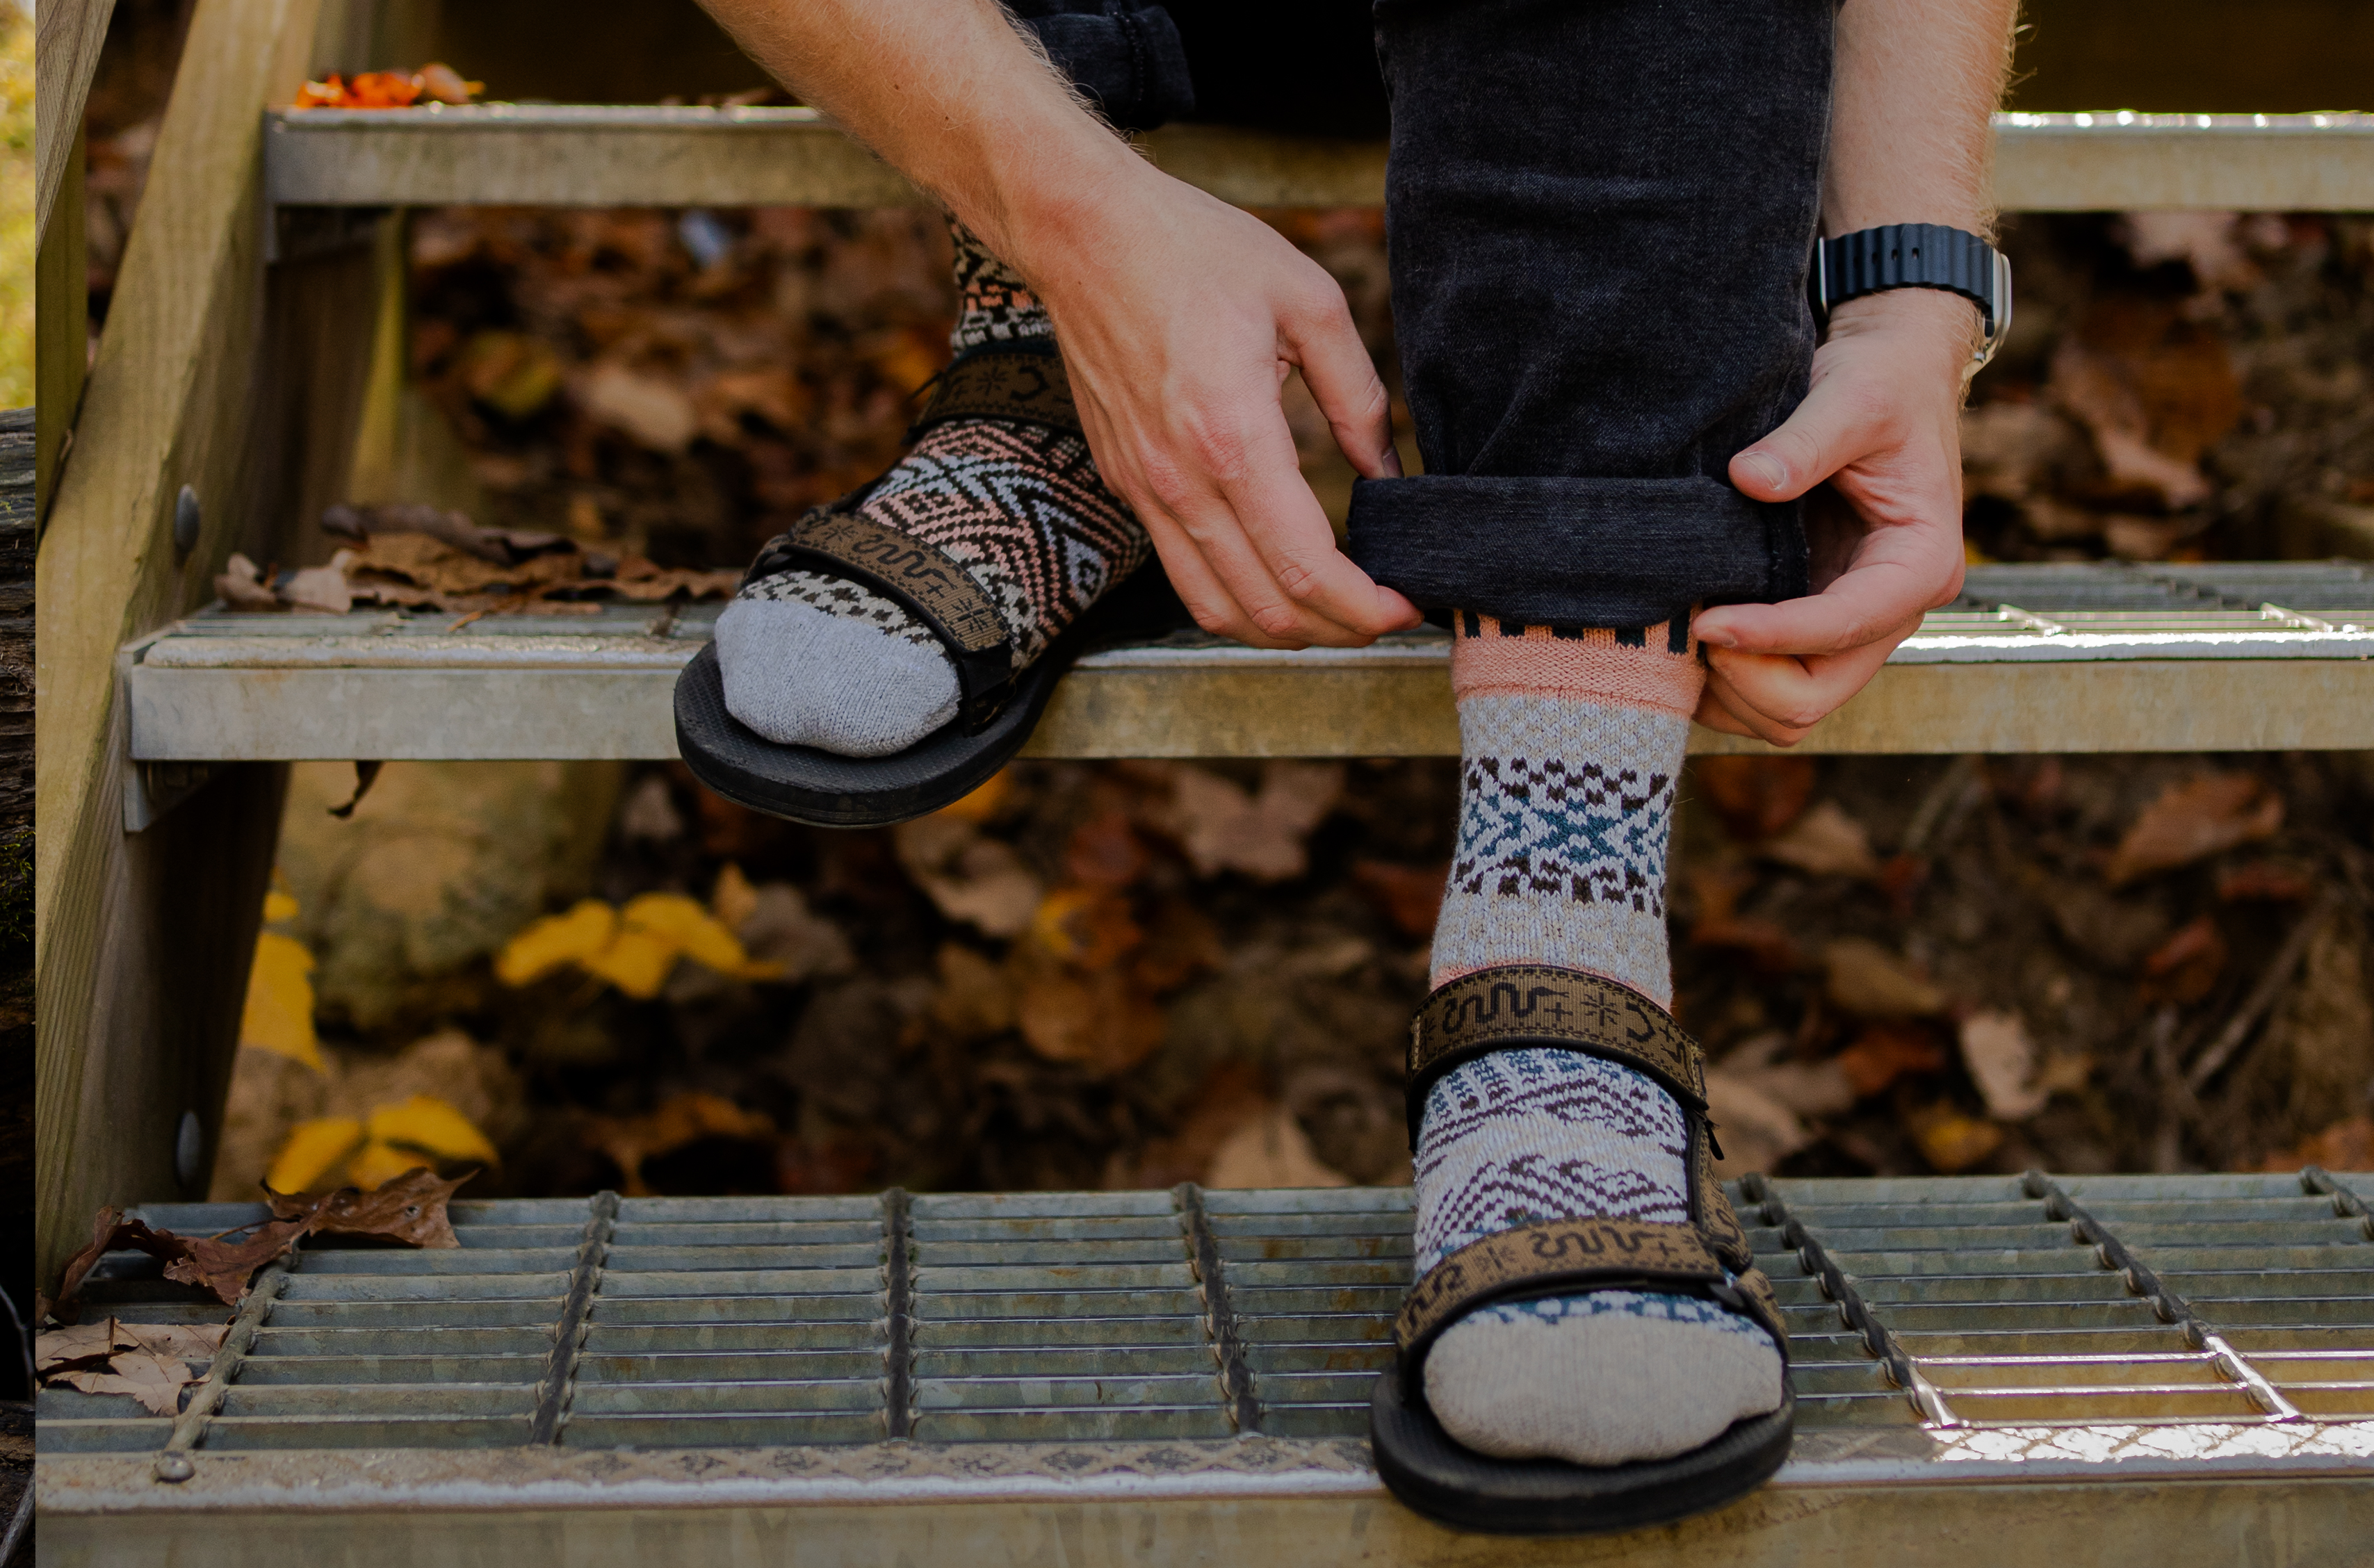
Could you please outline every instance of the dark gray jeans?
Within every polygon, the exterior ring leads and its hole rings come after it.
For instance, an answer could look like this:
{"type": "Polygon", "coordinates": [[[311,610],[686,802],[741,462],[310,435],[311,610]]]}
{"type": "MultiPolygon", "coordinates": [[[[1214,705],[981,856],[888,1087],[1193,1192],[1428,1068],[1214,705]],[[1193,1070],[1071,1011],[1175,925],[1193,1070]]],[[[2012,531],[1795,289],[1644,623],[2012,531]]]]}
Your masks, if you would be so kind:
{"type": "Polygon", "coordinates": [[[1804,394],[1816,333],[1804,291],[1828,119],[1834,0],[1008,0],[1012,8],[1116,123],[1137,129],[1187,118],[1343,135],[1391,131],[1387,214],[1395,333],[1425,474],[1356,486],[1348,547],[1355,561],[1434,614],[1468,609],[1526,624],[1628,628],[1656,624],[1697,603],[1776,600],[1807,592],[1804,537],[1796,506],[1752,502],[1724,478],[1730,458],[1782,421],[1804,394]]]}

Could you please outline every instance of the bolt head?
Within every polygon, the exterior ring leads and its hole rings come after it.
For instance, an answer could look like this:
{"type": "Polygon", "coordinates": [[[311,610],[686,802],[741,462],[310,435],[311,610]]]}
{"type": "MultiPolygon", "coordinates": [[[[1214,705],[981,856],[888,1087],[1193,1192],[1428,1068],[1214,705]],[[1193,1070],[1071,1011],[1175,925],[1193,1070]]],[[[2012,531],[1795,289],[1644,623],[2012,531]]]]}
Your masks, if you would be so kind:
{"type": "Polygon", "coordinates": [[[177,564],[187,560],[197,544],[202,523],[202,510],[197,494],[193,486],[186,484],[181,487],[175,502],[172,527],[172,540],[177,564]]]}
{"type": "Polygon", "coordinates": [[[185,1188],[194,1186],[201,1175],[200,1166],[204,1153],[204,1129],[195,1112],[185,1110],[178,1125],[174,1149],[174,1170],[177,1182],[185,1188]]]}

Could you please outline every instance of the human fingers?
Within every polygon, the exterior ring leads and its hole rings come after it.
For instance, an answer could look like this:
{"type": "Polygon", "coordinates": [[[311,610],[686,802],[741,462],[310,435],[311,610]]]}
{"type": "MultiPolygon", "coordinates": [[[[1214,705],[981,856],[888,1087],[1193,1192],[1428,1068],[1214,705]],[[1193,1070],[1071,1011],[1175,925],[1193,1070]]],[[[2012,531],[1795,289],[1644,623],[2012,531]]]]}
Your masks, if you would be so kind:
{"type": "Polygon", "coordinates": [[[1264,407],[1242,401],[1189,420],[1181,449],[1154,458],[1157,493],[1228,592],[1267,638],[1358,647],[1383,632],[1417,623],[1416,608],[1399,595],[1381,588],[1340,553],[1323,510],[1302,477],[1290,432],[1273,393],[1264,407]]]}
{"type": "Polygon", "coordinates": [[[1885,549],[1875,545],[1820,593],[1770,604],[1732,604],[1702,612],[1693,626],[1700,640],[1711,649],[1757,655],[1836,655],[1905,635],[1927,610],[1951,602],[1959,588],[1961,565],[1957,547],[1944,560],[1936,549],[1885,549]]]}
{"type": "Polygon", "coordinates": [[[1727,470],[1733,485],[1753,498],[1771,502],[1793,500],[1856,459],[1875,451],[1883,443],[1894,406],[1885,385],[1873,378],[1850,374],[1821,376],[1789,417],[1769,434],[1734,455],[1727,470]]]}
{"type": "Polygon", "coordinates": [[[1364,478],[1399,477],[1403,470],[1393,441],[1390,397],[1356,328],[1338,286],[1329,277],[1324,294],[1291,304],[1279,317],[1280,341],[1286,357],[1298,366],[1341,451],[1364,478]]]}
{"type": "Polygon", "coordinates": [[[1802,658],[1710,650],[1708,657],[1708,691],[1745,731],[1778,745],[1792,745],[1863,688],[1886,659],[1900,636],[1839,654],[1802,658]]]}

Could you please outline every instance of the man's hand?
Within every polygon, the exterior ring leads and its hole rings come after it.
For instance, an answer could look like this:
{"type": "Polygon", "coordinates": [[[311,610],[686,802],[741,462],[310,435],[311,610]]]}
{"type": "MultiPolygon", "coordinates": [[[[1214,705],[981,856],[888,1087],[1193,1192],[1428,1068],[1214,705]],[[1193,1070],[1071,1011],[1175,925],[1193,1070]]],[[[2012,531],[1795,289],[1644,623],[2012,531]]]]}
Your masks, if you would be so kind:
{"type": "Polygon", "coordinates": [[[1827,341],[1816,354],[1810,394],[1784,424],[1733,458],[1731,482],[1756,500],[1786,501],[1813,493],[1806,507],[1814,595],[1780,603],[1727,605],[1700,613],[1694,626],[1708,650],[1710,676],[1697,720],[1710,728],[1788,746],[1863,687],[1928,609],[1948,603],[1959,592],[1963,571],[1958,415],[1978,322],[1973,306],[1957,295],[1904,288],[1851,301],[1834,311],[1827,341]]]}
{"type": "Polygon", "coordinates": [[[1408,599],[1377,584],[1340,552],[1323,511],[1302,475],[1279,397],[1289,368],[1298,368],[1351,464],[1366,478],[1398,475],[1387,397],[1334,280],[1263,222],[1141,164],[1118,170],[1098,199],[1069,203],[1052,218],[1009,220],[1017,253],[1010,258],[1051,310],[1099,472],[1145,521],[1175,589],[1204,628],[1260,647],[1358,646],[1421,619],[1408,599]]]}

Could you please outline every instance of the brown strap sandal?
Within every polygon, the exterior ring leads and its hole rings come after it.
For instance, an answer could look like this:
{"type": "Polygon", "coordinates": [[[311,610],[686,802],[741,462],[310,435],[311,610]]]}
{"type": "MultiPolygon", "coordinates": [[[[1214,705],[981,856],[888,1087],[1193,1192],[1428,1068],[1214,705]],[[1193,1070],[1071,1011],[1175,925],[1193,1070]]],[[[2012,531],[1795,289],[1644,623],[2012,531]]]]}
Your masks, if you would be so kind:
{"type": "MultiPolygon", "coordinates": [[[[978,788],[1023,748],[1064,673],[1090,647],[1126,636],[1155,637],[1189,624],[1158,562],[1150,560],[1100,599],[1035,661],[1017,673],[1007,630],[989,595],[945,552],[857,513],[878,479],[806,514],[761,549],[743,584],[793,568],[820,569],[861,584],[900,604],[938,638],[957,670],[960,708],[948,724],[904,751],[884,757],[855,758],[770,742],[746,728],[727,711],[715,647],[706,647],[689,662],[675,688],[675,720],[680,755],[704,785],[738,804],[786,819],[822,826],[875,826],[901,822],[938,810],[978,788]]],[[[970,349],[938,377],[908,439],[951,419],[993,419],[1079,434],[1081,427],[1062,360],[1051,341],[1032,340],[970,349]]]]}
{"type": "Polygon", "coordinates": [[[1701,1296],[1764,1328],[1787,1363],[1789,1339],[1772,1288],[1712,1170],[1720,1152],[1707,1111],[1701,1047],[1660,1007],[1626,987],[1594,976],[1549,966],[1513,965],[1484,970],[1438,988],[1412,1022],[1407,1102],[1413,1148],[1429,1089],[1451,1069],[1494,1052],[1522,1048],[1557,1048],[1613,1060],[1648,1075],[1682,1107],[1688,1129],[1686,1224],[1585,1218],[1525,1224],[1459,1247],[1416,1281],[1394,1323],[1395,1362],[1380,1375],[1372,1401],[1371,1442],[1381,1474],[1398,1497],[1418,1511],[1463,1528],[1510,1534],[1597,1533],[1658,1524],[1720,1505],[1762,1483],[1787,1458],[1793,1424],[1794,1393],[1787,1386],[1776,1410],[1739,1421],[1699,1449],[1668,1458],[1592,1468],[1552,1460],[1501,1461],[1466,1450],[1445,1434],[1424,1403],[1424,1357],[1444,1330],[1480,1305],[1619,1289],[1701,1296]]]}

